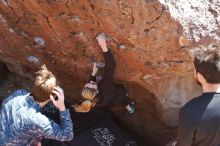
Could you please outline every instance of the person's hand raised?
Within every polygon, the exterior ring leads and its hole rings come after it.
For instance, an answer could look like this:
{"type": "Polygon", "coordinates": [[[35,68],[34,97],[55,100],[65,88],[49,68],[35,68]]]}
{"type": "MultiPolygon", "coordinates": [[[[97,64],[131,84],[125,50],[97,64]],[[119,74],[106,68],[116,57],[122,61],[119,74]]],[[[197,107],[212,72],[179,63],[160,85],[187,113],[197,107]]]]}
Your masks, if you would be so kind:
{"type": "Polygon", "coordinates": [[[92,74],[94,77],[97,73],[99,68],[97,67],[97,63],[95,62],[94,61],[93,66],[92,74]]]}
{"type": "Polygon", "coordinates": [[[52,92],[52,95],[50,95],[50,98],[53,103],[60,111],[64,111],[65,109],[64,98],[64,94],[63,90],[59,87],[57,85],[57,88],[56,86],[52,92]]]}
{"type": "Polygon", "coordinates": [[[96,40],[97,40],[99,45],[102,49],[103,52],[107,52],[108,51],[106,43],[106,35],[103,33],[99,34],[96,38],[96,40]]]}

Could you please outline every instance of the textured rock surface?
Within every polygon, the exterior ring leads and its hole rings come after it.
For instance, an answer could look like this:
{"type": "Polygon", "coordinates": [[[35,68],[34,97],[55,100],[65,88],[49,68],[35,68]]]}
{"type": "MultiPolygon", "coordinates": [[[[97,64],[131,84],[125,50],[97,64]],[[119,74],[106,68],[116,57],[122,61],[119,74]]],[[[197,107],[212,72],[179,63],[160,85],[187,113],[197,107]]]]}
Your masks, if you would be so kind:
{"type": "MultiPolygon", "coordinates": [[[[116,80],[125,84],[131,97],[137,102],[137,113],[133,116],[129,116],[125,114],[123,109],[113,109],[125,124],[128,125],[148,139],[156,146],[163,145],[175,136],[179,108],[188,100],[200,93],[200,89],[196,85],[193,78],[191,58],[188,52],[188,48],[184,47],[190,45],[183,38],[183,29],[181,25],[172,19],[170,14],[160,2],[155,0],[142,0],[138,1],[130,0],[35,0],[23,1],[1,0],[0,5],[0,60],[5,63],[10,71],[33,80],[33,74],[40,65],[44,63],[55,73],[64,89],[66,94],[69,99],[77,99],[80,95],[80,91],[84,83],[86,82],[91,71],[91,62],[95,60],[102,60],[102,54],[94,38],[100,32],[105,32],[109,36],[108,41],[109,47],[112,51],[117,61],[116,80]]],[[[195,34],[190,37],[196,39],[195,34]]],[[[188,23],[182,25],[186,27],[188,23]]]]}
{"type": "Polygon", "coordinates": [[[1,62],[0,63],[0,71],[1,75],[0,78],[0,82],[2,82],[4,80],[8,73],[7,67],[1,62]]]}
{"type": "Polygon", "coordinates": [[[220,39],[220,32],[219,34],[220,28],[219,30],[220,22],[220,1],[218,0],[198,0],[200,1],[194,0],[178,0],[180,1],[172,0],[160,0],[160,2],[164,4],[169,10],[173,18],[180,22],[182,25],[184,29],[184,34],[190,39],[197,42],[204,39],[205,38],[209,40],[215,40],[219,41],[220,39]]]}

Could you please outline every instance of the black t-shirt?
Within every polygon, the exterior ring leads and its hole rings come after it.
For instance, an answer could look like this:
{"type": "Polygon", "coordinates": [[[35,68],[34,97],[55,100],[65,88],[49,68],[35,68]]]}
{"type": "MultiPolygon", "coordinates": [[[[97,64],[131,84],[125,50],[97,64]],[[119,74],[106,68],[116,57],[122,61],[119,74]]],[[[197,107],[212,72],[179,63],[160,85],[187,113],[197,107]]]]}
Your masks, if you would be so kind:
{"type": "Polygon", "coordinates": [[[178,141],[177,145],[180,146],[220,146],[220,93],[203,93],[202,95],[190,101],[180,110],[179,117],[179,123],[178,136],[177,141],[178,141]]]}
{"type": "MultiPolygon", "coordinates": [[[[130,99],[127,97],[126,96],[126,90],[124,86],[120,84],[116,84],[114,81],[114,74],[116,66],[115,60],[111,52],[108,50],[107,52],[103,52],[105,63],[104,71],[102,80],[100,81],[98,85],[99,95],[97,96],[99,101],[97,105],[96,103],[96,107],[106,107],[110,106],[121,105],[125,106],[129,104],[130,103],[130,99]]],[[[96,77],[94,76],[90,76],[90,81],[96,82],[96,77]]]]}

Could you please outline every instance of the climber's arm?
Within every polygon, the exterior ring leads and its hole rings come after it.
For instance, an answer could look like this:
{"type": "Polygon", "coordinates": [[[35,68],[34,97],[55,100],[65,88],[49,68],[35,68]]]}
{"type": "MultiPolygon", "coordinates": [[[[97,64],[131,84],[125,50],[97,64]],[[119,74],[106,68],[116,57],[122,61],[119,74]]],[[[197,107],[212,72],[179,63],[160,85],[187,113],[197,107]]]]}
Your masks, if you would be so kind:
{"type": "Polygon", "coordinates": [[[93,63],[93,68],[92,73],[90,77],[90,82],[93,81],[91,82],[96,82],[96,75],[98,71],[98,68],[96,63],[93,63]]]}

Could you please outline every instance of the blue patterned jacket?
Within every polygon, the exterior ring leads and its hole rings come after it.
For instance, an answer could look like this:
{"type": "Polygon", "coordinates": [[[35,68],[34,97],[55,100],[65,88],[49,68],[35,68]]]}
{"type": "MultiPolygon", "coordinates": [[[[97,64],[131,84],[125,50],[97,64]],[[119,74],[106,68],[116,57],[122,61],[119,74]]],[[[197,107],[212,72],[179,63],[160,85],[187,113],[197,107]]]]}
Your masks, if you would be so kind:
{"type": "Polygon", "coordinates": [[[72,140],[73,136],[73,125],[70,116],[69,110],[67,110],[60,112],[61,121],[61,125],[56,124],[55,122],[49,119],[40,112],[40,108],[39,104],[35,102],[32,96],[27,91],[23,90],[17,90],[4,100],[0,112],[0,146],[28,146],[33,145],[39,142],[43,138],[50,139],[54,139],[60,141],[68,141],[72,140]]]}

